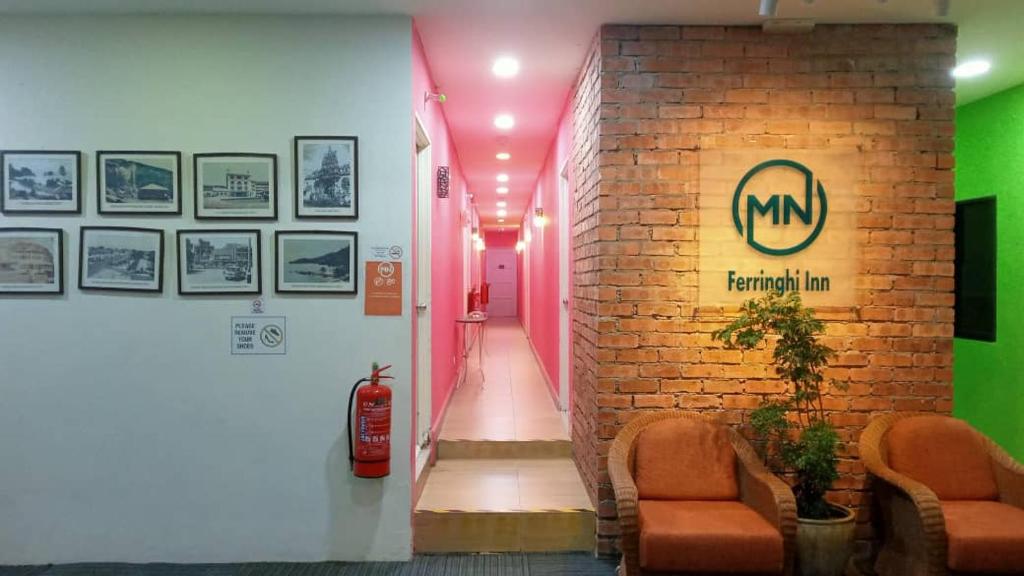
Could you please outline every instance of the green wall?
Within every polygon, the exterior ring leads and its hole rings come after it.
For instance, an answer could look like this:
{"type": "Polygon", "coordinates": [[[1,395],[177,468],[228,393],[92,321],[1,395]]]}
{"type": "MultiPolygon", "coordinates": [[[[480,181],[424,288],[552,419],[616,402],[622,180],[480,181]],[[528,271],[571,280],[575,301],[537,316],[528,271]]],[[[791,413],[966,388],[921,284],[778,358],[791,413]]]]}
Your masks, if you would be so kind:
{"type": "Polygon", "coordinates": [[[1024,84],[958,108],[956,116],[956,198],[960,200],[995,195],[997,199],[997,339],[994,343],[956,339],[954,349],[954,413],[989,435],[1018,459],[1024,461],[1024,304],[1020,301],[1024,291],[1024,84]]]}

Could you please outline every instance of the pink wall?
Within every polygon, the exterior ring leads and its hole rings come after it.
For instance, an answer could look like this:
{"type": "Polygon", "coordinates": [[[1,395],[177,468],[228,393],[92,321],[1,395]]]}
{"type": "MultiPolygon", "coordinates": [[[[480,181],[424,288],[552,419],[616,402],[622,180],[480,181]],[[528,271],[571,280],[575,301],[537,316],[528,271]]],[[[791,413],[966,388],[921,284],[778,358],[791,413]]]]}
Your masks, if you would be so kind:
{"type": "MultiPolygon", "coordinates": [[[[520,296],[520,320],[529,306],[529,323],[528,334],[554,393],[558,396],[559,362],[559,317],[560,309],[559,278],[559,240],[558,227],[562,225],[565,218],[571,218],[571,214],[559,214],[558,190],[560,173],[569,155],[571,130],[568,103],[559,122],[559,129],[537,181],[534,194],[523,218],[520,239],[526,239],[526,228],[529,227],[531,239],[526,248],[529,254],[521,259],[529,264],[529,287],[524,286],[520,296]],[[535,226],[533,222],[534,210],[538,207],[543,208],[548,224],[542,227],[535,226]]],[[[570,173],[570,191],[572,185],[570,173]]]]}
{"type": "MultiPolygon", "coordinates": [[[[435,101],[424,103],[424,93],[436,91],[427,59],[418,32],[413,29],[413,100],[416,114],[420,118],[431,141],[432,174],[436,175],[438,166],[446,165],[450,167],[450,196],[443,199],[436,197],[436,179],[431,183],[434,188],[431,230],[431,343],[432,349],[431,386],[432,390],[431,407],[432,430],[437,431],[443,411],[453,389],[461,360],[459,340],[455,319],[463,314],[465,301],[463,259],[464,242],[468,241],[468,228],[463,226],[464,208],[469,215],[466,185],[442,105],[435,101]]],[[[478,262],[473,268],[479,270],[478,262]]]]}
{"type": "Polygon", "coordinates": [[[487,248],[514,248],[518,238],[518,231],[513,229],[511,230],[485,230],[484,235],[485,243],[487,248]]]}

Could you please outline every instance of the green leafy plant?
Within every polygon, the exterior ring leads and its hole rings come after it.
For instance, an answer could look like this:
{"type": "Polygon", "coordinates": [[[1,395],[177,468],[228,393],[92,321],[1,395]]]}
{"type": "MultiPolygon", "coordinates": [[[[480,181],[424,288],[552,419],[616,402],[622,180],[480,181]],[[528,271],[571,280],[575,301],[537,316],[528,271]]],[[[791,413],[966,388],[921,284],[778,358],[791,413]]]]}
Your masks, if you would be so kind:
{"type": "Polygon", "coordinates": [[[742,305],[740,316],[720,330],[713,333],[713,338],[730,348],[747,350],[774,343],[773,364],[778,375],[791,384],[788,394],[779,399],[766,400],[749,416],[755,439],[754,445],[770,469],[791,480],[799,516],[812,519],[827,519],[835,515],[824,497],[838,477],[838,460],[839,438],[824,409],[822,390],[825,383],[823,372],[835,354],[834,350],[819,340],[825,325],[815,317],[813,310],[803,306],[799,292],[772,291],[760,298],[749,300],[742,305]]]}

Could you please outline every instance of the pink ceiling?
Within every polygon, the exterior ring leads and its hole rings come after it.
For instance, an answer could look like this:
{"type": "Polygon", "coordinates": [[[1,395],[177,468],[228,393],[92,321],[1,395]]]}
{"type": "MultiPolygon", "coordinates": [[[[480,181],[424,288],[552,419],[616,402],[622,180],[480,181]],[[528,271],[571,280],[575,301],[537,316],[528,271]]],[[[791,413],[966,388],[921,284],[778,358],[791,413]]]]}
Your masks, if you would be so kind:
{"type": "Polygon", "coordinates": [[[465,13],[460,19],[447,15],[418,15],[415,21],[422,38],[438,87],[449,98],[444,105],[463,170],[484,225],[497,223],[497,200],[508,201],[506,224],[515,224],[520,221],[554,137],[555,132],[584,51],[597,28],[569,35],[559,18],[528,16],[514,10],[496,11],[492,4],[485,13],[465,13]],[[510,79],[496,78],[491,71],[493,60],[500,55],[512,55],[520,59],[520,74],[510,79]],[[504,132],[494,127],[493,118],[500,113],[511,113],[517,122],[513,129],[504,132]],[[503,197],[496,193],[498,173],[509,174],[509,194],[503,197]],[[510,152],[511,160],[497,160],[494,155],[500,151],[510,152]]]}

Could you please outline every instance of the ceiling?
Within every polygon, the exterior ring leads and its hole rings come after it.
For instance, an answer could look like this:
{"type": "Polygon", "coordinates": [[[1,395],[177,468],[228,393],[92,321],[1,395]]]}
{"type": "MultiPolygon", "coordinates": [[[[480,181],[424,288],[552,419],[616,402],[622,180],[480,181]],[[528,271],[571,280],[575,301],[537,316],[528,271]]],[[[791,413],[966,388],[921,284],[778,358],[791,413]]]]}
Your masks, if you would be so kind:
{"type": "MultiPolygon", "coordinates": [[[[353,14],[407,14],[415,18],[438,88],[448,96],[445,108],[464,172],[485,225],[496,224],[496,175],[502,171],[510,175],[507,224],[519,222],[552,143],[565,101],[593,36],[602,23],[759,24],[758,0],[0,0],[0,13],[80,14],[84,13],[353,14]],[[495,78],[489,70],[494,56],[514,54],[522,64],[520,75],[508,81],[495,78]],[[514,114],[517,125],[507,133],[507,144],[499,140],[501,134],[491,123],[499,111],[514,114]],[[494,159],[499,149],[512,153],[509,162],[494,159]]],[[[778,18],[810,18],[822,23],[949,21],[960,25],[959,60],[985,56],[993,61],[993,72],[981,78],[959,82],[958,102],[965,103],[1024,82],[1024,42],[1019,41],[1018,19],[1024,18],[1024,0],[952,0],[948,18],[937,18],[934,0],[779,0],[778,18]]]]}

